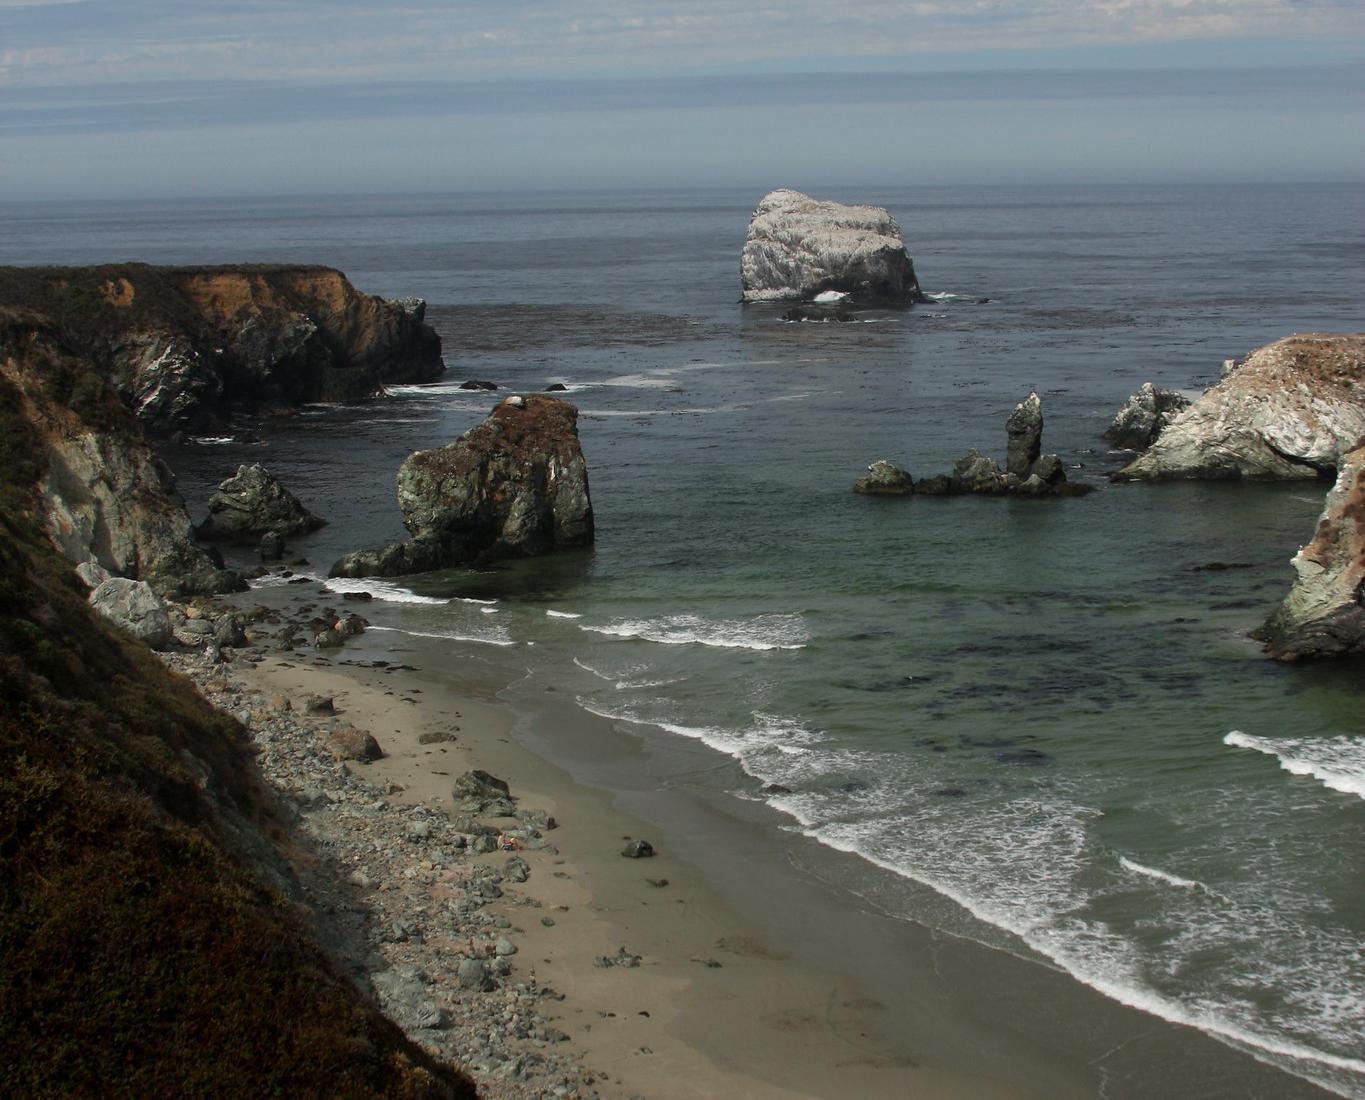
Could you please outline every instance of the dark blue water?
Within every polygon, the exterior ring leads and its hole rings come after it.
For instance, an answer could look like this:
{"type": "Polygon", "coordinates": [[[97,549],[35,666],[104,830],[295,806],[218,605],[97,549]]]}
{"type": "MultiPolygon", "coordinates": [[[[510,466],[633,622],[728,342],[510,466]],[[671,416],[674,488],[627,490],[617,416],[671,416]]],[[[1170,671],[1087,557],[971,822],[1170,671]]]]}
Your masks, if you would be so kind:
{"type": "Polygon", "coordinates": [[[497,398],[455,389],[464,377],[490,378],[512,393],[564,382],[579,408],[599,530],[593,553],[376,587],[375,626],[447,639],[452,657],[475,645],[648,738],[695,738],[739,760],[752,779],[736,796],[766,798],[798,830],[854,854],[852,876],[896,876],[934,888],[907,916],[1045,957],[1108,995],[1204,1031],[1347,1095],[1365,1095],[1365,841],[1365,766],[1360,665],[1290,668],[1267,662],[1246,637],[1287,590],[1290,556],[1311,534],[1324,486],[1109,485],[1106,475],[1122,462],[1098,437],[1123,399],[1145,380],[1194,392],[1217,379],[1219,362],[1294,331],[1361,330],[1365,215],[1356,188],[1234,187],[879,189],[830,196],[888,206],[901,222],[923,286],[940,299],[908,313],[862,312],[854,324],[786,324],[777,310],[738,307],[738,254],[756,195],[707,191],[0,207],[1,263],[309,261],[336,265],[370,293],[425,296],[444,341],[452,384],[396,390],[388,401],[356,409],[316,408],[284,425],[242,421],[229,442],[180,449],[172,456],[194,505],[241,461],[265,461],[332,525],[299,545],[315,564],[402,533],[392,495],[395,467],[410,450],[445,443],[483,417],[497,398]],[[1006,414],[1033,387],[1044,397],[1045,442],[1094,493],[1074,500],[868,500],[848,491],[867,463],[886,456],[919,476],[946,470],[969,446],[1002,455],[1006,414]]]}

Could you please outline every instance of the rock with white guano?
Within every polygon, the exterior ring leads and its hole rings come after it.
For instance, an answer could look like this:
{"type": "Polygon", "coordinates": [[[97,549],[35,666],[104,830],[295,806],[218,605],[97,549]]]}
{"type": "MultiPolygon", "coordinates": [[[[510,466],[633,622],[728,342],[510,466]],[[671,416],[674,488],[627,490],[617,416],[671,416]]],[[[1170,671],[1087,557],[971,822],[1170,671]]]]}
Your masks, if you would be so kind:
{"type": "Polygon", "coordinates": [[[829,299],[831,291],[848,296],[836,300],[858,305],[901,306],[924,300],[897,221],[883,208],[816,200],[792,189],[777,189],[764,196],[752,215],[741,258],[742,299],[746,302],[829,299]]]}

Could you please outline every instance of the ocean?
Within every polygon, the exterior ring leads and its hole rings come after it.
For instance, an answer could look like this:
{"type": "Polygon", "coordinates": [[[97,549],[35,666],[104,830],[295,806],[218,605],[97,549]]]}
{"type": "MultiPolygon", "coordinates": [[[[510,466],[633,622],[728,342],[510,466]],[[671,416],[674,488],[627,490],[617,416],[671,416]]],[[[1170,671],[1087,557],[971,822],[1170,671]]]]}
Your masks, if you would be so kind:
{"type": "Polygon", "coordinates": [[[824,845],[838,885],[902,917],[1057,967],[1105,995],[1214,1038],[1343,1096],[1365,1097],[1365,736],[1360,663],[1287,666],[1266,660],[1248,636],[1288,590],[1291,556],[1311,535],[1326,485],[1110,484],[1124,458],[1100,438],[1112,415],[1144,380],[1195,394],[1218,379],[1220,362],[1293,332],[1365,329],[1365,207],[1355,186],[806,188],[819,195],[886,206],[898,217],[930,303],[905,312],[859,311],[852,323],[783,322],[781,308],[740,306],[737,260],[757,193],[714,191],[486,194],[0,205],[0,264],[315,262],[338,267],[368,293],[425,297],[445,348],[448,382],[392,388],[387,399],[356,407],[310,407],[291,419],[242,418],[226,434],[167,452],[196,519],[215,483],[244,462],[263,462],[331,525],[294,545],[319,578],[341,553],[401,536],[393,476],[408,452],[445,443],[482,419],[499,397],[562,383],[578,409],[598,528],[593,551],[393,582],[331,582],[372,591],[370,640],[416,644],[430,661],[477,662],[497,676],[509,703],[530,708],[552,687],[557,701],[654,746],[693,742],[718,762],[658,781],[773,808],[770,827],[824,845]],[[849,491],[868,463],[884,457],[920,476],[946,471],[970,447],[1003,457],[1007,413],[1033,389],[1044,401],[1044,443],[1092,493],[1076,499],[862,498],[849,491]],[[464,379],[494,380],[499,394],[459,390],[464,379]]]}

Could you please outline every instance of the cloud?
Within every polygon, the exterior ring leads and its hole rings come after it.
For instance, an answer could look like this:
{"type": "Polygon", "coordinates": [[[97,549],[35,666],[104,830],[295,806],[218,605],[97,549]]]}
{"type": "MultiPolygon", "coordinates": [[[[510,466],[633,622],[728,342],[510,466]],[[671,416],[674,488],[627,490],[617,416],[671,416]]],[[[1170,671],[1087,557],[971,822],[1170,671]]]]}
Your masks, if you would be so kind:
{"type": "Polygon", "coordinates": [[[599,75],[725,71],[846,69],[903,64],[909,59],[942,53],[1077,49],[1117,43],[1328,38],[1365,45],[1357,0],[847,0],[746,4],[728,0],[497,0],[415,0],[390,7],[359,0],[208,2],[204,0],[125,0],[119,3],[22,3],[0,0],[0,76],[10,87],[183,79],[305,82],[599,75]]]}

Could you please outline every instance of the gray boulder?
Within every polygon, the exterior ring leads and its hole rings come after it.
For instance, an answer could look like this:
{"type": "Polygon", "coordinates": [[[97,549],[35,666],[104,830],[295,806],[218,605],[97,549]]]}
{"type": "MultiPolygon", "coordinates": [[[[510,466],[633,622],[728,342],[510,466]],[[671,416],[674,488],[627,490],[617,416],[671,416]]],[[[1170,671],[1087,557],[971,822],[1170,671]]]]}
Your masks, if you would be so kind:
{"type": "Polygon", "coordinates": [[[555,397],[533,395],[510,397],[497,405],[486,420],[446,447],[414,453],[403,462],[398,475],[398,504],[412,539],[377,550],[351,553],[332,566],[332,576],[396,575],[501,559],[531,556],[592,545],[594,522],[585,462],[577,434],[577,408],[555,397]]]}
{"type": "Polygon", "coordinates": [[[1003,472],[995,460],[973,449],[955,463],[950,479],[953,491],[960,493],[996,493],[1001,491],[1004,485],[1003,472]]]}
{"type": "Polygon", "coordinates": [[[1345,456],[1333,488],[1329,492],[1313,539],[1291,559],[1296,579],[1279,609],[1257,633],[1271,654],[1283,660],[1365,653],[1365,445],[1345,456]]]}
{"type": "Polygon", "coordinates": [[[172,641],[172,626],[166,606],[146,582],[113,577],[98,585],[89,595],[88,600],[94,609],[138,640],[155,649],[165,648],[172,641]]]}
{"type": "Polygon", "coordinates": [[[1341,457],[1355,448],[1365,436],[1365,334],[1297,334],[1256,350],[1238,367],[1172,420],[1148,450],[1115,476],[1125,479],[1311,480],[1335,470],[1341,457]]]}
{"type": "Polygon", "coordinates": [[[282,537],[305,534],[325,525],[326,521],[307,511],[296,497],[282,486],[277,478],[258,464],[240,466],[233,476],[223,481],[208,502],[209,515],[197,531],[200,537],[213,540],[254,542],[266,535],[282,537]]]}
{"type": "Polygon", "coordinates": [[[848,302],[864,305],[901,306],[924,300],[897,221],[883,208],[815,200],[795,190],[778,189],[764,196],[752,215],[741,258],[741,282],[744,302],[809,300],[829,291],[844,294],[848,302]]]}
{"type": "Polygon", "coordinates": [[[1177,391],[1156,388],[1152,382],[1145,382],[1136,393],[1132,394],[1125,405],[1115,416],[1110,426],[1103,434],[1104,439],[1120,449],[1144,450],[1150,446],[1173,420],[1191,404],[1189,398],[1177,391]]]}

